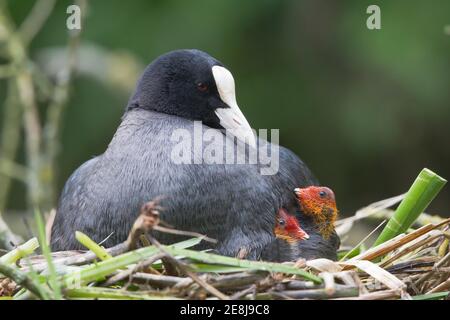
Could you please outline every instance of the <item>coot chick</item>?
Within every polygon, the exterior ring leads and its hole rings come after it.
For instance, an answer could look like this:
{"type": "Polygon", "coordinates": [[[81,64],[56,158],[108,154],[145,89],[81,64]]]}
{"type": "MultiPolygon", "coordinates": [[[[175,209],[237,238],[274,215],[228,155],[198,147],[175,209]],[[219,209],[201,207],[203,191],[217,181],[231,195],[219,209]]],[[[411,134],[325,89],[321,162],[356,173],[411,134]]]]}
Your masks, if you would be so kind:
{"type": "Polygon", "coordinates": [[[304,258],[308,260],[320,258],[326,258],[332,260],[337,260],[337,251],[340,245],[340,240],[334,229],[334,223],[337,217],[338,212],[333,191],[329,188],[325,187],[312,186],[303,188],[295,188],[294,193],[297,200],[298,206],[293,209],[296,218],[302,230],[308,234],[308,238],[301,241],[293,241],[292,236],[289,240],[278,237],[264,249],[261,258],[262,260],[282,262],[285,261],[294,261],[300,258],[304,258]]]}
{"type": "Polygon", "coordinates": [[[274,230],[275,238],[280,239],[292,244],[302,240],[308,239],[309,235],[302,229],[298,221],[294,215],[291,215],[283,208],[278,211],[276,218],[276,224],[274,230]]]}

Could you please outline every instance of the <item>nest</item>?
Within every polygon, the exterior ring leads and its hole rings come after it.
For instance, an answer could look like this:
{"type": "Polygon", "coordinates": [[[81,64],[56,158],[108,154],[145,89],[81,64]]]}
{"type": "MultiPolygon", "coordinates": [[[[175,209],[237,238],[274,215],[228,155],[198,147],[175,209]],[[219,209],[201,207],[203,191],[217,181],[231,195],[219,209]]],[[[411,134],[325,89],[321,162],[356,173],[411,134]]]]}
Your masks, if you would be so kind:
{"type": "MultiPolygon", "coordinates": [[[[126,242],[106,250],[85,237],[83,243],[92,251],[67,251],[38,256],[28,256],[27,243],[1,257],[0,272],[4,277],[0,279],[0,296],[22,299],[30,298],[103,299],[329,299],[377,300],[382,299],[448,299],[450,287],[449,219],[423,216],[419,227],[372,248],[355,255],[356,249],[348,251],[340,261],[336,262],[325,259],[303,260],[287,263],[273,263],[238,259],[188,249],[202,241],[213,241],[197,234],[187,233],[195,238],[169,246],[159,244],[149,233],[154,230],[184,234],[182,232],[159,226],[158,206],[153,202],[144,206],[126,242]],[[137,248],[136,244],[141,241],[144,234],[149,246],[137,248]],[[17,265],[4,263],[9,258],[17,265]]],[[[337,221],[336,230],[342,235],[350,231],[355,221],[372,217],[382,218],[392,214],[386,207],[391,204],[389,198],[387,202],[375,204],[357,212],[355,216],[337,221]]]]}

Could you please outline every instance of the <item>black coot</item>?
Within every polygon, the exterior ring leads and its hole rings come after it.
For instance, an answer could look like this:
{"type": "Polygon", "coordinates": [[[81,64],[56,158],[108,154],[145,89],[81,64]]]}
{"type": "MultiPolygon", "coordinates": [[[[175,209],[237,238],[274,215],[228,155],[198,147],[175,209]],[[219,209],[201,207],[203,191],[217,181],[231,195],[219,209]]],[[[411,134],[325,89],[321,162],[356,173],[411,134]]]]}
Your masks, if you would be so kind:
{"type": "MultiPolygon", "coordinates": [[[[210,151],[206,142],[198,146],[195,139],[192,146],[183,139],[186,135],[193,137],[203,133],[212,141],[223,139],[232,145],[246,143],[246,154],[256,146],[265,145],[265,141],[255,138],[247,121],[236,103],[233,77],[223,64],[204,52],[197,50],[177,50],[160,56],[148,66],[138,82],[136,90],[129,101],[121,123],[108,147],[104,153],[84,163],[68,179],[61,194],[54,223],[52,228],[51,245],[53,250],[64,250],[82,248],[74,236],[76,230],[82,231],[98,242],[110,236],[103,246],[109,247],[125,240],[142,204],[158,196],[163,196],[161,219],[178,229],[200,232],[218,240],[215,250],[222,254],[234,256],[242,249],[248,252],[247,259],[258,259],[264,247],[273,241],[274,218],[278,208],[296,205],[292,189],[318,183],[304,163],[288,149],[279,147],[278,171],[273,175],[260,174],[265,164],[231,163],[227,157],[243,155],[242,151],[223,147],[223,153],[210,151]],[[207,163],[204,159],[208,151],[215,157],[207,163]],[[231,134],[225,134],[225,129],[231,130],[231,134]]],[[[161,233],[156,236],[163,244],[181,240],[177,236],[161,233]]]]}

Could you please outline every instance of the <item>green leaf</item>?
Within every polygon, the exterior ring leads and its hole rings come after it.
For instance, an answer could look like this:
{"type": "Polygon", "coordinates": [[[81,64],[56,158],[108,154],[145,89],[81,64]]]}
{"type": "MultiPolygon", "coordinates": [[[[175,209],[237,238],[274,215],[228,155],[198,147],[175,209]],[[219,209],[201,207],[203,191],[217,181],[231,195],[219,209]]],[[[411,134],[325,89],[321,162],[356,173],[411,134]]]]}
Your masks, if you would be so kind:
{"type": "Polygon", "coordinates": [[[248,269],[244,267],[238,267],[222,265],[207,264],[199,263],[191,263],[190,265],[196,272],[209,273],[229,273],[245,271],[248,269]]]}
{"type": "MultiPolygon", "coordinates": [[[[78,271],[69,274],[64,277],[64,281],[67,286],[78,285],[84,285],[90,282],[100,280],[117,270],[146,259],[160,252],[159,249],[153,246],[140,248],[97,263],[92,264],[85,267],[78,271]]],[[[202,241],[200,237],[187,240],[172,245],[176,248],[183,249],[189,247],[194,246],[202,241]]]]}
{"type": "Polygon", "coordinates": [[[57,278],[58,276],[55,269],[52,258],[50,249],[46,239],[44,222],[40,213],[36,208],[35,213],[35,218],[38,230],[38,234],[40,245],[42,249],[43,254],[47,261],[49,272],[48,280],[51,288],[53,290],[54,298],[57,299],[62,299],[61,287],[59,282],[57,278]]]}
{"type": "Polygon", "coordinates": [[[437,300],[442,299],[446,297],[450,294],[450,291],[446,291],[444,292],[439,292],[427,294],[412,296],[412,299],[415,300],[437,300]]]}
{"type": "Polygon", "coordinates": [[[18,246],[16,249],[12,250],[0,257],[0,263],[7,264],[11,264],[29,255],[35,251],[39,246],[39,242],[37,238],[33,238],[18,246]]]}
{"type": "Polygon", "coordinates": [[[101,260],[106,260],[112,258],[112,256],[102,247],[85,234],[79,231],[76,231],[75,236],[78,241],[84,246],[90,250],[101,260]]]}
{"type": "Polygon", "coordinates": [[[186,249],[194,246],[198,244],[202,241],[203,238],[201,237],[196,237],[187,240],[176,243],[171,246],[173,246],[177,248],[186,249]]]}
{"type": "Polygon", "coordinates": [[[446,183],[447,181],[435,173],[430,170],[425,168],[420,173],[393,215],[374,244],[373,247],[385,242],[406,231],[427,207],[446,183]]]}

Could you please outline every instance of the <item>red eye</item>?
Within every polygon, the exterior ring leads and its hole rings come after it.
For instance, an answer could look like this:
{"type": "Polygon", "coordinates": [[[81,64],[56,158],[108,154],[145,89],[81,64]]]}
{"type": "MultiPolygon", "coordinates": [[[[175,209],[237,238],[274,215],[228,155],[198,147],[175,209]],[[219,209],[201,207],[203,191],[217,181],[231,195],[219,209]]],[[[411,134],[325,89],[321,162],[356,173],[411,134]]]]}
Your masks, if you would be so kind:
{"type": "Polygon", "coordinates": [[[206,92],[208,89],[208,85],[207,85],[204,83],[201,82],[197,84],[197,86],[198,90],[202,92],[206,92]]]}

